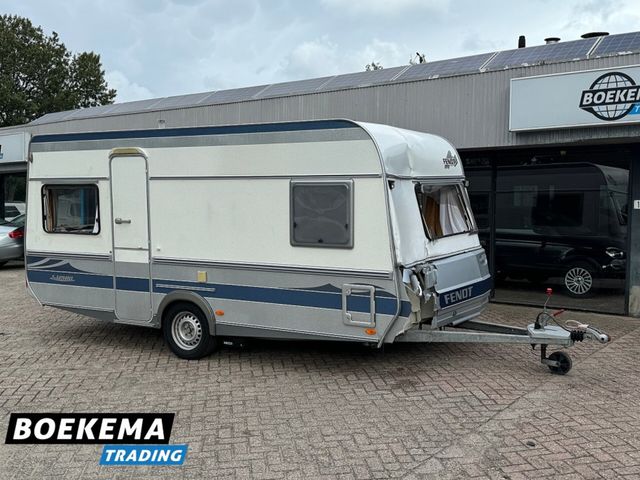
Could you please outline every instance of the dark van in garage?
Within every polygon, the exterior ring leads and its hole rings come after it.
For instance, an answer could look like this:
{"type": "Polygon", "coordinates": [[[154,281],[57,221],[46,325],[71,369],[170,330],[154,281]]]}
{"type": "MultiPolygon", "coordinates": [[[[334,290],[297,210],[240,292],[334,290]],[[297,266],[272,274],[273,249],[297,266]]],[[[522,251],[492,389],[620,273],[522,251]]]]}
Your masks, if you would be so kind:
{"type": "MultiPolygon", "coordinates": [[[[628,198],[628,170],[590,163],[557,163],[555,164],[496,167],[495,225],[495,274],[497,278],[527,279],[535,283],[541,283],[551,277],[561,277],[568,295],[584,299],[594,293],[596,278],[624,278],[628,198]]],[[[489,240],[488,201],[486,193],[474,193],[474,184],[480,186],[490,180],[490,170],[469,168],[465,171],[470,181],[471,202],[481,230],[481,237],[485,244],[489,240]]]]}

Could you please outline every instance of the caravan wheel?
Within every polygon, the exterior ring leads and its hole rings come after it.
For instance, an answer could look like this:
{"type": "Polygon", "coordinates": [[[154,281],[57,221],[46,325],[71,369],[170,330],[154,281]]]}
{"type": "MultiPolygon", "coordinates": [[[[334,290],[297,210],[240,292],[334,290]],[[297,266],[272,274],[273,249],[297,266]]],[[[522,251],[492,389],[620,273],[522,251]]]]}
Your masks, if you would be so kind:
{"type": "Polygon", "coordinates": [[[167,309],[163,317],[163,334],[166,342],[174,354],[180,358],[189,359],[200,359],[210,354],[216,347],[218,342],[216,338],[210,335],[207,318],[197,306],[189,303],[176,303],[167,309]]]}

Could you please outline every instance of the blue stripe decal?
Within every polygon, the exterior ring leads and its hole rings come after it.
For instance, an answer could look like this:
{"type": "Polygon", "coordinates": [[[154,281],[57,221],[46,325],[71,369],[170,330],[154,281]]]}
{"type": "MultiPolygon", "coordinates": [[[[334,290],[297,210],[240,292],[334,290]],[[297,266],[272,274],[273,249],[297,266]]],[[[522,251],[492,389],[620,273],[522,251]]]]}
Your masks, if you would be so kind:
{"type": "Polygon", "coordinates": [[[323,121],[294,122],[263,124],[220,126],[162,129],[95,132],[64,134],[51,134],[34,136],[30,143],[66,142],[100,140],[133,139],[176,137],[217,135],[259,133],[301,131],[352,128],[357,128],[357,124],[344,120],[325,120],[323,121]]]}
{"type": "MultiPolygon", "coordinates": [[[[342,290],[334,285],[330,284],[326,284],[325,285],[314,287],[293,288],[292,290],[300,291],[307,291],[327,293],[336,293],[341,294],[342,290]]],[[[392,294],[384,290],[380,289],[376,289],[375,293],[376,297],[384,297],[391,298],[395,300],[396,297],[392,294]]],[[[351,295],[358,296],[364,296],[368,297],[370,295],[365,292],[355,292],[351,295]]]]}
{"type": "Polygon", "coordinates": [[[404,317],[408,317],[411,313],[411,303],[406,301],[402,301],[399,316],[404,317]]]}
{"type": "MultiPolygon", "coordinates": [[[[153,293],[168,293],[173,291],[177,288],[187,289],[191,288],[200,295],[205,297],[275,304],[291,305],[339,310],[343,309],[341,293],[335,292],[307,291],[303,290],[234,285],[201,283],[169,280],[153,280],[153,293]],[[198,290],[203,287],[208,290],[198,290]]],[[[27,275],[30,282],[72,286],[113,289],[113,276],[84,273],[76,273],[36,270],[29,269],[27,275]]],[[[121,290],[140,292],[149,292],[149,280],[145,278],[116,277],[116,289],[121,290]]],[[[380,295],[376,292],[375,302],[377,314],[390,315],[395,315],[397,306],[397,298],[384,295],[380,295]]],[[[348,297],[348,306],[350,311],[365,313],[370,313],[370,300],[368,296],[353,295],[348,297]]],[[[410,302],[402,301],[400,315],[405,317],[409,315],[411,310],[410,302]]]]}
{"type": "Polygon", "coordinates": [[[492,280],[490,276],[489,278],[473,284],[444,292],[439,292],[438,298],[440,307],[445,308],[482,295],[491,290],[492,286],[492,280]]]}
{"type": "Polygon", "coordinates": [[[45,283],[69,286],[79,286],[97,288],[102,288],[113,289],[113,277],[109,276],[80,273],[73,273],[49,271],[28,270],[27,277],[30,282],[41,283],[45,283]]]}
{"type": "MultiPolygon", "coordinates": [[[[200,286],[211,290],[197,292],[202,296],[222,299],[302,306],[342,310],[342,298],[340,293],[283,289],[262,287],[201,283],[167,280],[153,280],[154,292],[161,293],[169,293],[177,287],[193,287],[195,292],[200,286]]],[[[396,311],[396,298],[387,298],[376,296],[376,313],[388,315],[394,315],[396,311]]],[[[368,313],[370,309],[369,297],[351,296],[349,302],[352,311],[368,313]]]]}
{"type": "Polygon", "coordinates": [[[33,263],[49,259],[49,257],[33,256],[29,255],[28,257],[27,255],[27,262],[29,263],[33,263]]]}
{"type": "Polygon", "coordinates": [[[116,277],[116,289],[121,290],[133,291],[142,292],[150,292],[150,282],[148,278],[119,277],[116,277]]]}
{"type": "Polygon", "coordinates": [[[90,273],[76,268],[71,265],[67,262],[61,263],[62,261],[57,260],[52,262],[51,261],[40,265],[35,266],[30,263],[29,268],[36,271],[41,270],[46,271],[50,271],[58,273],[74,273],[85,274],[90,273]]]}

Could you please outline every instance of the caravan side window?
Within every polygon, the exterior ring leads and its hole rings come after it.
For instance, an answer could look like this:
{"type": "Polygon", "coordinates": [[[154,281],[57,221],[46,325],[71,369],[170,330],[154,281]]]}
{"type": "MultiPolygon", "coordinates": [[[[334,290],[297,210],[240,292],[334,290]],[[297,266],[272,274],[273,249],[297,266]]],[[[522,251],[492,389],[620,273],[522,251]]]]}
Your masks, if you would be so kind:
{"type": "Polygon", "coordinates": [[[43,185],[42,190],[43,214],[43,228],[47,233],[98,234],[100,229],[98,194],[97,185],[87,184],[89,185],[43,185]]]}
{"type": "Polygon", "coordinates": [[[291,196],[290,233],[291,245],[298,246],[330,247],[337,248],[353,248],[353,186],[351,181],[345,182],[291,182],[291,196]]]}

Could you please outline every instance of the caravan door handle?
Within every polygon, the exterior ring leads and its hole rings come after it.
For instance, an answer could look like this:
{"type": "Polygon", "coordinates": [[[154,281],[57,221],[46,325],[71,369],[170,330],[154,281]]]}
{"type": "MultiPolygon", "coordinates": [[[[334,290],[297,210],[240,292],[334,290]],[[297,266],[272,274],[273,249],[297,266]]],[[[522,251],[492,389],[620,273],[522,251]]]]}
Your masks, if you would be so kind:
{"type": "Polygon", "coordinates": [[[114,222],[116,223],[114,224],[129,224],[131,223],[131,219],[129,219],[115,218],[114,222]]]}

